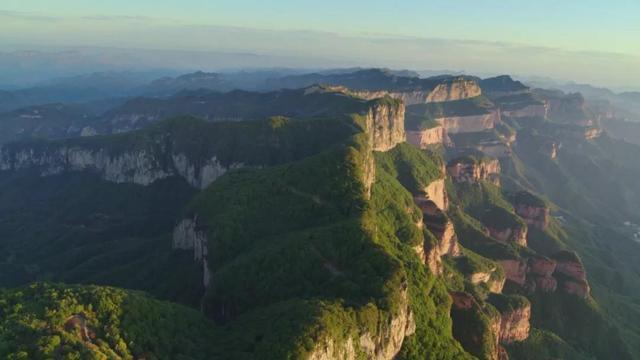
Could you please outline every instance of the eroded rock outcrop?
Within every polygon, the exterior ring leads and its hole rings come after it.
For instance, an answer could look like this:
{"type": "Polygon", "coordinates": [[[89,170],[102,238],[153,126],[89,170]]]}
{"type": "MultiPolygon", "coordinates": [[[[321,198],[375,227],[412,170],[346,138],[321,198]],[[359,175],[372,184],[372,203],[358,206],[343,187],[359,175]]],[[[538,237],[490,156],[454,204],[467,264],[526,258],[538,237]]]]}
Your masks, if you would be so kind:
{"type": "Polygon", "coordinates": [[[387,98],[379,101],[370,108],[365,116],[366,129],[369,137],[370,144],[374,151],[387,151],[393,148],[399,143],[404,142],[406,138],[404,126],[405,110],[405,105],[401,102],[387,98]]]}
{"type": "Polygon", "coordinates": [[[420,225],[425,227],[435,236],[436,244],[425,243],[422,249],[421,258],[428,266],[433,273],[438,275],[442,273],[442,266],[441,257],[445,255],[460,256],[460,249],[453,224],[443,211],[448,210],[449,202],[446,190],[446,180],[443,178],[431,182],[424,190],[424,195],[415,196],[414,201],[422,213],[423,220],[420,225]]]}
{"type": "Polygon", "coordinates": [[[471,98],[479,96],[482,94],[481,88],[476,80],[466,79],[461,77],[449,82],[445,82],[435,87],[427,97],[426,102],[439,102],[459,100],[471,98]]]}
{"type": "Polygon", "coordinates": [[[490,236],[501,242],[506,243],[515,243],[521,246],[527,246],[527,226],[500,228],[487,226],[490,236]]]}
{"type": "Polygon", "coordinates": [[[552,276],[556,269],[556,261],[542,256],[535,256],[528,259],[528,274],[527,276],[528,282],[527,286],[530,291],[547,292],[555,292],[557,288],[557,280],[552,276]]]}
{"type": "Polygon", "coordinates": [[[203,272],[202,283],[205,288],[209,286],[211,276],[208,264],[208,242],[206,232],[198,228],[197,217],[190,219],[184,219],[177,224],[174,228],[172,245],[173,249],[186,250],[193,250],[194,261],[198,262],[202,264],[203,272]]]}
{"type": "Polygon", "coordinates": [[[448,134],[481,132],[487,130],[493,129],[497,123],[501,122],[500,111],[496,109],[484,114],[465,116],[456,116],[436,118],[435,120],[442,125],[448,134]]]}
{"type": "Polygon", "coordinates": [[[505,259],[497,261],[503,268],[506,278],[511,281],[521,286],[525,285],[527,277],[527,264],[525,260],[519,259],[505,259]]]}
{"type": "Polygon", "coordinates": [[[399,100],[408,106],[411,105],[460,100],[476,97],[482,94],[481,88],[476,80],[463,77],[443,80],[433,88],[397,90],[362,90],[348,89],[342,86],[333,86],[333,88],[367,100],[382,98],[386,96],[399,100]]]}
{"type": "Polygon", "coordinates": [[[475,183],[482,180],[485,180],[493,183],[499,186],[499,175],[501,171],[500,162],[496,159],[478,159],[474,157],[462,157],[450,161],[447,166],[447,172],[454,182],[459,183],[465,182],[470,183],[475,183]]]}
{"type": "Polygon", "coordinates": [[[590,287],[587,281],[586,272],[582,263],[582,262],[575,252],[567,251],[562,251],[552,256],[556,262],[556,266],[554,276],[558,282],[558,289],[566,293],[575,295],[582,298],[588,298],[590,291],[590,287]]]}
{"type": "Polygon", "coordinates": [[[77,335],[82,341],[86,343],[90,343],[94,341],[96,337],[95,331],[89,328],[87,323],[86,316],[83,312],[78,314],[75,314],[67,318],[64,323],[64,328],[66,332],[73,333],[77,335]]]}
{"type": "Polygon", "coordinates": [[[520,216],[528,225],[533,226],[540,230],[544,230],[548,227],[550,216],[550,211],[548,207],[543,201],[532,194],[527,192],[520,192],[515,196],[514,207],[516,214],[520,216]]]}
{"type": "MultiPolygon", "coordinates": [[[[460,249],[454,227],[453,223],[435,203],[422,197],[417,197],[413,199],[423,213],[423,221],[428,230],[433,234],[437,241],[433,246],[429,245],[425,246],[425,250],[427,254],[427,259],[439,264],[439,258],[445,255],[460,256],[460,249]]],[[[440,274],[440,271],[433,271],[440,274]]],[[[439,268],[439,266],[434,267],[439,268]]]]}
{"type": "Polygon", "coordinates": [[[320,360],[331,360],[335,359],[356,360],[359,354],[364,354],[366,359],[387,360],[391,360],[399,353],[405,338],[413,334],[416,328],[415,320],[408,299],[408,289],[402,289],[400,309],[397,314],[391,316],[385,320],[381,320],[377,327],[377,333],[373,334],[368,331],[360,333],[357,338],[349,337],[343,341],[339,341],[330,338],[326,338],[318,343],[314,351],[310,354],[309,359],[320,360]]]}
{"type": "Polygon", "coordinates": [[[464,292],[454,292],[449,294],[452,300],[451,315],[453,326],[453,336],[460,342],[464,349],[476,357],[491,360],[500,360],[500,354],[499,340],[500,334],[500,321],[499,317],[488,314],[472,295],[464,292]]]}
{"type": "Polygon", "coordinates": [[[144,149],[119,152],[108,150],[104,148],[92,149],[77,147],[64,147],[39,150],[27,147],[13,151],[5,147],[0,150],[0,170],[6,170],[37,169],[42,177],[59,174],[68,171],[86,171],[95,173],[105,180],[118,183],[133,183],[143,185],[148,185],[158,180],[177,175],[182,177],[193,186],[200,189],[205,188],[231,168],[242,167],[240,163],[224,166],[219,162],[215,156],[203,161],[193,161],[183,154],[172,154],[170,163],[163,161],[165,154],[159,153],[144,149]]]}
{"type": "Polygon", "coordinates": [[[432,201],[440,210],[448,210],[448,196],[446,190],[446,182],[444,178],[443,179],[435,180],[430,183],[425,189],[424,191],[428,200],[432,201]]]}
{"type": "Polygon", "coordinates": [[[516,306],[511,306],[501,310],[500,319],[499,342],[504,345],[526,340],[528,338],[530,330],[531,306],[528,301],[516,306]]]}
{"type": "Polygon", "coordinates": [[[412,130],[406,132],[407,142],[419,148],[425,149],[432,145],[442,144],[449,145],[450,141],[443,126],[437,126],[432,128],[421,130],[412,130]]]}
{"type": "Polygon", "coordinates": [[[488,288],[491,293],[501,293],[505,283],[506,279],[504,276],[496,276],[495,273],[497,270],[495,267],[487,271],[474,272],[467,275],[468,280],[475,285],[482,284],[486,284],[488,288]]]}

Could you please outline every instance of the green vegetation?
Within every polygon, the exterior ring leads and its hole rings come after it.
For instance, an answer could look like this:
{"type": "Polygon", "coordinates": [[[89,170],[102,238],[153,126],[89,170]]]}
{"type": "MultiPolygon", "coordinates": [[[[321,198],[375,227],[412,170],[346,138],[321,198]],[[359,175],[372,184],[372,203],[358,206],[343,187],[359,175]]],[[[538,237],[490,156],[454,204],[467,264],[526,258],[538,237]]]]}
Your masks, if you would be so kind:
{"type": "MultiPolygon", "coordinates": [[[[343,320],[324,323],[323,316],[301,323],[297,321],[280,329],[291,338],[269,341],[272,337],[259,332],[260,344],[253,341],[242,346],[251,349],[286,347],[282,344],[315,344],[310,339],[327,337],[338,340],[356,336],[352,331],[369,332],[373,337],[409,303],[417,324],[416,334],[406,339],[402,357],[414,359],[414,354],[434,359],[459,358],[464,353],[451,336],[448,317],[449,301],[444,286],[433,277],[419,261],[412,247],[424,240],[424,236],[416,225],[421,217],[409,192],[385,168],[391,164],[378,164],[370,201],[362,183],[364,165],[368,157],[366,145],[356,136],[350,146],[331,149],[302,161],[265,169],[239,171],[226,175],[202,193],[193,201],[186,214],[196,213],[203,226],[210,229],[209,251],[213,275],[205,300],[205,311],[218,319],[231,322],[232,330],[239,323],[245,324],[237,332],[244,332],[246,328],[262,328],[263,311],[274,307],[284,311],[290,307],[311,306],[306,312],[317,313],[320,306],[332,314],[342,314],[343,320]],[[304,305],[288,299],[309,299],[304,305]],[[408,293],[404,299],[401,290],[408,285],[408,293]],[[241,225],[236,221],[239,217],[244,218],[241,225]],[[290,328],[295,323],[298,330],[290,328]]],[[[432,160],[420,154],[424,173],[428,176],[432,160]]],[[[403,160],[407,154],[418,155],[409,149],[398,149],[397,160],[403,160]]],[[[297,357],[312,350],[307,346],[295,351],[297,357]]]]}
{"type": "Polygon", "coordinates": [[[532,328],[528,339],[523,342],[516,342],[506,347],[511,358],[521,360],[555,359],[576,360],[588,360],[594,358],[577,350],[557,335],[549,331],[532,328]]]}
{"type": "Polygon", "coordinates": [[[4,359],[49,359],[53,358],[76,359],[101,359],[114,358],[131,359],[143,357],[150,359],[166,359],[217,358],[215,346],[217,339],[215,326],[204,319],[194,310],[181,306],[155,300],[141,293],[106,287],[86,286],[69,286],[38,283],[10,290],[0,290],[0,356],[4,359]]]}
{"type": "Polygon", "coordinates": [[[407,143],[403,143],[398,145],[393,149],[387,152],[375,154],[376,164],[381,167],[388,173],[398,180],[402,185],[412,193],[417,195],[424,193],[424,189],[434,180],[442,179],[444,175],[442,172],[442,159],[430,152],[422,151],[407,143]]]}

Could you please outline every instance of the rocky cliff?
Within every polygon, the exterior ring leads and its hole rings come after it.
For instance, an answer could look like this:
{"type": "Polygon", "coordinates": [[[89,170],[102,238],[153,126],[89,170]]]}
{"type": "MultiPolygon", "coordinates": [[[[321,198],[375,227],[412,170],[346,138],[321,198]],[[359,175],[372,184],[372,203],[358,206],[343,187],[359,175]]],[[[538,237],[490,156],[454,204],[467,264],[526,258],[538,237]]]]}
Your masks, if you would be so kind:
{"type": "Polygon", "coordinates": [[[496,109],[484,114],[464,116],[452,116],[436,118],[435,120],[443,126],[447,133],[451,134],[480,132],[494,128],[496,124],[501,121],[500,111],[496,109]]]}
{"type": "Polygon", "coordinates": [[[590,293],[590,287],[588,283],[584,267],[580,259],[574,252],[566,251],[562,251],[549,258],[539,255],[535,255],[525,259],[499,260],[498,262],[503,268],[507,279],[523,288],[529,293],[537,292],[548,293],[559,291],[569,294],[575,295],[582,298],[587,298],[590,293]]]}
{"type": "Polygon", "coordinates": [[[190,219],[184,219],[176,225],[173,232],[172,245],[173,249],[180,250],[193,250],[194,261],[201,264],[203,269],[202,282],[205,288],[209,287],[211,275],[208,265],[208,242],[206,232],[198,228],[197,217],[190,219]]]}
{"type": "Polygon", "coordinates": [[[529,225],[544,231],[547,227],[549,223],[549,209],[544,202],[530,193],[521,192],[516,195],[514,205],[515,212],[529,225]]]}
{"type": "Polygon", "coordinates": [[[42,177],[59,174],[68,171],[85,171],[94,173],[105,180],[118,183],[133,183],[143,185],[148,185],[158,180],[173,176],[181,176],[194,187],[201,189],[206,187],[231,168],[242,167],[241,163],[236,163],[229,166],[223,166],[215,156],[207,159],[191,159],[182,153],[170,154],[170,161],[163,161],[167,155],[162,150],[158,152],[148,149],[143,149],[120,152],[106,148],[60,147],[52,147],[40,150],[28,146],[19,149],[3,147],[0,151],[0,170],[9,170],[36,169],[42,177]]]}
{"type": "Polygon", "coordinates": [[[434,202],[423,196],[415,196],[414,201],[423,213],[423,225],[434,235],[436,242],[434,245],[427,242],[423,245],[423,259],[430,269],[435,274],[441,274],[442,270],[441,257],[445,255],[458,256],[460,251],[453,224],[439,207],[434,202]]]}
{"type": "Polygon", "coordinates": [[[444,79],[440,81],[434,80],[435,87],[426,87],[422,89],[390,90],[370,90],[352,89],[348,90],[350,94],[368,100],[380,98],[388,96],[401,101],[408,106],[410,105],[461,100],[480,96],[482,92],[479,85],[476,80],[463,77],[444,79]]]}
{"type": "Polygon", "coordinates": [[[499,186],[499,175],[501,171],[500,162],[496,159],[478,159],[474,157],[462,157],[450,161],[447,165],[447,172],[454,182],[459,183],[464,182],[471,183],[475,183],[479,181],[489,181],[499,186]]]}
{"type": "Polygon", "coordinates": [[[449,145],[450,141],[443,126],[437,126],[432,128],[421,130],[412,130],[406,131],[406,135],[407,141],[418,148],[425,149],[432,145],[442,144],[449,145]]]}
{"type": "Polygon", "coordinates": [[[556,269],[556,261],[542,256],[530,257],[528,263],[528,282],[527,286],[530,291],[547,292],[555,292],[557,288],[557,280],[552,276],[556,269]]]}
{"type": "Polygon", "coordinates": [[[556,263],[554,275],[558,282],[558,289],[560,289],[566,293],[575,295],[582,298],[587,298],[590,293],[590,287],[587,281],[586,272],[582,263],[582,262],[575,252],[563,251],[552,256],[556,263]]]}
{"type": "Polygon", "coordinates": [[[428,200],[432,201],[439,209],[444,211],[448,209],[448,196],[446,190],[446,182],[444,178],[443,179],[435,180],[430,183],[425,189],[424,191],[428,200]]]}
{"type": "Polygon", "coordinates": [[[500,313],[498,337],[500,344],[507,345],[512,343],[526,340],[529,336],[530,329],[531,309],[531,304],[527,299],[521,296],[513,295],[506,296],[494,294],[489,298],[491,302],[500,313]]]}
{"type": "Polygon", "coordinates": [[[505,275],[507,279],[518,285],[523,286],[525,285],[527,277],[527,264],[525,260],[521,259],[505,259],[496,261],[501,265],[504,270],[505,275]]]}
{"type": "Polygon", "coordinates": [[[476,80],[467,79],[462,77],[456,79],[453,81],[440,84],[430,93],[425,102],[439,102],[461,100],[476,97],[482,94],[481,88],[476,80]]]}
{"type": "Polygon", "coordinates": [[[405,108],[404,104],[399,101],[386,98],[375,102],[369,109],[365,116],[365,124],[370,144],[374,151],[386,151],[391,149],[399,143],[404,142],[406,138],[404,126],[405,108]]]}
{"type": "Polygon", "coordinates": [[[513,243],[517,244],[521,246],[527,246],[527,228],[523,226],[524,227],[512,227],[500,228],[487,226],[490,236],[496,239],[501,242],[506,243],[513,243]]]}
{"type": "Polygon", "coordinates": [[[380,321],[376,328],[376,332],[372,333],[368,330],[361,331],[357,336],[350,336],[346,339],[342,341],[338,341],[330,337],[318,342],[315,348],[307,359],[320,360],[329,360],[338,359],[353,360],[360,359],[363,354],[366,359],[385,360],[389,360],[394,359],[399,352],[406,337],[411,335],[415,332],[416,326],[415,320],[408,299],[408,289],[402,289],[400,308],[397,314],[393,315],[389,319],[380,321]]]}

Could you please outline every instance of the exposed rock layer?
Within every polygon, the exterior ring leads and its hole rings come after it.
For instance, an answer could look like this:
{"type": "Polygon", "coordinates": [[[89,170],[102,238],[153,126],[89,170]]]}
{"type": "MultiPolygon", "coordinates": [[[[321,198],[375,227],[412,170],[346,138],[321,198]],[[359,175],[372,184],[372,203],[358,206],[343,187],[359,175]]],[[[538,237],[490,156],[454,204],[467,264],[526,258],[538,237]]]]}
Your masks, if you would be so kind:
{"type": "Polygon", "coordinates": [[[494,128],[496,124],[500,122],[500,113],[497,109],[485,114],[465,116],[456,116],[437,118],[436,121],[442,125],[448,134],[465,133],[480,132],[494,128]]]}
{"type": "Polygon", "coordinates": [[[164,156],[144,150],[140,150],[112,153],[105,149],[98,149],[94,150],[78,147],[61,147],[56,149],[37,151],[31,148],[27,148],[14,152],[9,151],[5,148],[0,149],[0,170],[6,170],[37,169],[41,176],[46,176],[58,174],[68,171],[86,171],[95,173],[105,180],[118,183],[133,183],[143,185],[148,185],[158,180],[177,175],[182,177],[193,186],[201,189],[206,187],[231,168],[242,167],[240,163],[225,167],[214,157],[201,161],[193,161],[183,154],[172,154],[170,163],[163,163],[160,159],[164,156]]]}
{"type": "Polygon", "coordinates": [[[431,145],[444,144],[450,144],[447,136],[444,127],[440,126],[437,126],[432,128],[421,130],[414,130],[406,132],[407,141],[418,148],[425,149],[431,145]]]}
{"type": "Polygon", "coordinates": [[[487,180],[499,186],[499,175],[501,171],[500,163],[497,159],[485,160],[474,160],[465,158],[463,159],[453,159],[447,166],[447,172],[454,182],[459,183],[465,182],[470,183],[475,183],[482,180],[487,180]]]}

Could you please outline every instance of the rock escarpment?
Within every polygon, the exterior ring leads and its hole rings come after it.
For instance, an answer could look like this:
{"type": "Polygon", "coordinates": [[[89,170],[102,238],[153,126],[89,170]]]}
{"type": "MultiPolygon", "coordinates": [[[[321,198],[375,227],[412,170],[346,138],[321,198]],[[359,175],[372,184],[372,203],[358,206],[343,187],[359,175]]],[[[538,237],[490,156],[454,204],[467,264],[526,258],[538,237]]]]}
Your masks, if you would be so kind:
{"type": "Polygon", "coordinates": [[[343,90],[354,96],[369,100],[380,98],[387,96],[401,101],[407,105],[411,105],[462,100],[480,96],[482,93],[480,86],[476,80],[464,77],[456,77],[449,79],[436,80],[424,79],[430,83],[422,88],[413,89],[409,87],[405,89],[381,90],[368,90],[353,88],[349,88],[342,86],[334,86],[333,88],[343,90]]]}
{"type": "Polygon", "coordinates": [[[366,329],[356,336],[350,336],[346,339],[342,341],[338,341],[329,337],[319,341],[315,348],[307,359],[320,360],[327,360],[336,359],[355,360],[361,358],[357,355],[364,354],[366,359],[387,360],[391,360],[399,353],[405,338],[411,335],[415,332],[416,326],[415,320],[408,301],[408,291],[405,287],[401,294],[400,310],[394,315],[378,324],[376,333],[372,333],[366,329]]]}
{"type": "Polygon", "coordinates": [[[590,293],[590,287],[587,280],[584,267],[580,259],[574,252],[566,251],[562,251],[549,258],[539,255],[532,256],[527,259],[520,259],[502,260],[498,261],[503,268],[507,279],[520,286],[528,292],[552,293],[558,291],[568,294],[572,294],[581,298],[587,298],[590,293]]]}
{"type": "Polygon", "coordinates": [[[457,256],[461,255],[453,223],[446,215],[444,211],[448,208],[448,197],[446,191],[445,179],[440,179],[432,182],[424,189],[425,195],[414,197],[414,201],[421,211],[423,216],[423,224],[434,236],[436,240],[435,244],[424,243],[422,257],[434,274],[440,274],[442,270],[441,257],[446,255],[457,256]]]}
{"type": "Polygon", "coordinates": [[[520,216],[528,225],[535,227],[540,230],[544,231],[548,227],[550,216],[550,212],[548,207],[545,202],[528,192],[520,192],[515,196],[514,207],[516,214],[520,216]]]}
{"type": "Polygon", "coordinates": [[[522,259],[504,259],[496,261],[504,268],[505,277],[510,281],[521,286],[525,285],[527,277],[527,262],[522,259]]]}
{"type": "Polygon", "coordinates": [[[469,79],[462,77],[440,84],[433,89],[426,99],[426,102],[440,102],[460,100],[476,97],[482,94],[481,88],[476,80],[469,79]]]}
{"type": "Polygon", "coordinates": [[[502,228],[487,226],[490,236],[501,242],[506,243],[513,243],[517,244],[521,246],[527,246],[527,226],[509,227],[502,228]]]}
{"type": "Polygon", "coordinates": [[[483,308],[472,295],[464,292],[453,292],[449,294],[452,300],[451,315],[453,326],[454,337],[458,340],[466,351],[479,358],[490,360],[499,360],[500,349],[498,340],[499,340],[500,323],[499,319],[487,314],[483,308]]]}
{"type": "Polygon", "coordinates": [[[478,159],[474,157],[462,157],[450,161],[447,165],[447,172],[454,182],[459,183],[465,182],[470,183],[475,183],[479,181],[488,181],[497,185],[499,185],[499,175],[501,171],[500,162],[496,159],[478,159]]]}
{"type": "Polygon", "coordinates": [[[501,293],[506,281],[505,277],[500,275],[496,275],[497,267],[488,269],[487,271],[480,271],[472,272],[466,275],[466,277],[473,285],[486,284],[488,288],[491,293],[501,293]]]}
{"type": "Polygon", "coordinates": [[[552,276],[556,269],[556,261],[542,256],[537,256],[529,258],[528,265],[528,282],[527,286],[530,291],[536,291],[546,293],[551,292],[555,292],[557,288],[557,280],[552,276]]]}
{"type": "Polygon", "coordinates": [[[365,116],[365,124],[370,144],[374,151],[387,151],[393,148],[399,143],[404,142],[406,138],[404,126],[405,107],[402,102],[386,98],[374,103],[365,116]]]}
{"type": "Polygon", "coordinates": [[[575,295],[582,298],[587,298],[590,293],[590,287],[587,281],[586,272],[582,263],[582,262],[575,252],[563,251],[554,255],[553,258],[556,262],[556,267],[554,275],[558,282],[558,289],[559,289],[566,293],[575,295]]]}
{"type": "Polygon", "coordinates": [[[438,209],[444,210],[448,210],[448,196],[446,190],[446,182],[444,178],[443,179],[435,180],[430,183],[425,189],[424,191],[428,200],[433,202],[438,209]]]}
{"type": "Polygon", "coordinates": [[[407,142],[421,149],[425,149],[432,145],[442,144],[449,145],[450,141],[443,126],[438,126],[422,130],[410,130],[406,131],[407,142]]]}
{"type": "Polygon", "coordinates": [[[198,227],[197,216],[190,219],[184,219],[175,226],[173,233],[172,248],[178,250],[193,250],[193,257],[195,262],[201,263],[203,271],[202,282],[204,287],[208,288],[211,276],[208,264],[208,242],[206,232],[198,227]]]}
{"type": "Polygon", "coordinates": [[[105,180],[118,183],[131,183],[143,185],[148,185],[158,180],[173,176],[181,176],[194,187],[201,189],[206,187],[230,169],[241,167],[240,163],[224,166],[219,162],[215,156],[205,160],[193,161],[184,154],[171,154],[168,163],[163,160],[166,155],[163,151],[157,152],[145,149],[118,152],[102,148],[94,149],[90,148],[61,146],[40,150],[28,147],[22,148],[15,151],[5,147],[0,150],[0,170],[8,171],[14,171],[26,169],[36,169],[41,176],[47,176],[54,175],[69,171],[86,171],[96,174],[105,180]]]}
{"type": "Polygon", "coordinates": [[[469,133],[486,131],[494,128],[496,124],[500,122],[501,118],[499,110],[495,109],[487,113],[483,114],[463,116],[451,116],[436,118],[435,120],[445,128],[446,132],[450,134],[463,133],[469,133]]]}
{"type": "Polygon", "coordinates": [[[521,296],[513,295],[506,296],[497,294],[491,294],[490,301],[500,313],[498,337],[499,344],[507,345],[512,343],[526,340],[529,336],[530,331],[531,305],[527,299],[521,296]]]}

